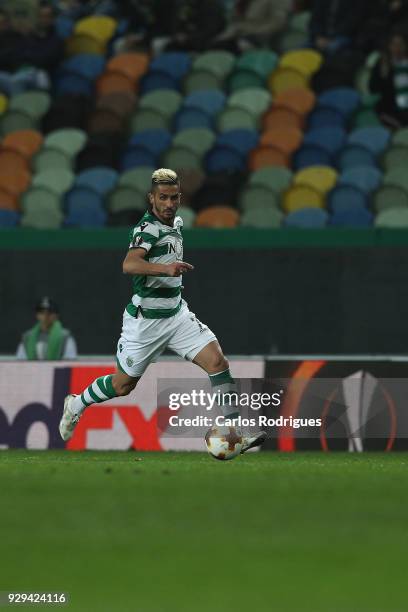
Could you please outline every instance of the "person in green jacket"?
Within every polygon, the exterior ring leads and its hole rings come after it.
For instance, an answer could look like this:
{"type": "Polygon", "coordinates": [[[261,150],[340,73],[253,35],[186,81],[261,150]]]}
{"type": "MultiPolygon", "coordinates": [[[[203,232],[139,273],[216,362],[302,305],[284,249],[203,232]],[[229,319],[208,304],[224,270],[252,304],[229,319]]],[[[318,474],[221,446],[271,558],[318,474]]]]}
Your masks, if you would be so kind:
{"type": "Polygon", "coordinates": [[[77,355],[77,349],[75,340],[71,334],[71,332],[63,327],[59,319],[59,309],[56,303],[46,295],[37,303],[35,308],[37,323],[30,329],[23,334],[21,341],[17,349],[16,358],[23,360],[69,360],[76,359],[77,355]]]}

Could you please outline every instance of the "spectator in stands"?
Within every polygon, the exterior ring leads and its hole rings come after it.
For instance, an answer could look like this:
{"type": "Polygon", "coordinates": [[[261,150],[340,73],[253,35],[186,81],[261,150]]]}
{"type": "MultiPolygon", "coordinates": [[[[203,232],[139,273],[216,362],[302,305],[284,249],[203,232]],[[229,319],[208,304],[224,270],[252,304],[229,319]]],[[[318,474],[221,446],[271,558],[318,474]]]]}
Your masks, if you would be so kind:
{"type": "Polygon", "coordinates": [[[224,17],[224,8],[220,0],[170,0],[165,0],[163,6],[162,15],[166,15],[168,21],[170,32],[170,40],[166,48],[170,50],[202,51],[209,47],[214,39],[222,30],[225,24],[224,17]]]}
{"type": "Polygon", "coordinates": [[[267,46],[271,44],[274,35],[280,32],[286,25],[289,13],[292,7],[293,0],[236,0],[234,13],[232,21],[220,35],[216,38],[216,43],[228,43],[223,45],[226,47],[230,46],[232,50],[244,49],[253,46],[267,46]]]}
{"type": "Polygon", "coordinates": [[[312,10],[310,25],[310,32],[311,44],[319,51],[330,54],[347,47],[352,47],[359,28],[364,21],[365,15],[368,9],[368,3],[364,0],[314,0],[312,10]]]}
{"type": "Polygon", "coordinates": [[[121,3],[111,0],[58,0],[54,4],[59,14],[75,20],[91,15],[107,15],[116,17],[118,13],[118,5],[121,3]]]}
{"type": "Polygon", "coordinates": [[[381,98],[377,106],[377,110],[383,122],[392,127],[398,127],[404,125],[408,125],[408,40],[405,31],[395,31],[389,38],[383,52],[373,69],[371,76],[369,85],[372,93],[380,94],[381,98]]]}
{"type": "Polygon", "coordinates": [[[359,45],[366,53],[379,49],[379,41],[384,40],[384,31],[388,35],[395,27],[399,27],[408,21],[408,0],[378,0],[370,4],[370,10],[365,24],[358,37],[359,45]]]}
{"type": "Polygon", "coordinates": [[[69,330],[63,328],[59,319],[59,309],[55,302],[48,297],[43,297],[37,304],[35,309],[37,321],[33,328],[25,332],[18,347],[16,355],[17,359],[40,360],[51,360],[76,359],[77,355],[77,350],[76,343],[69,330]]]}

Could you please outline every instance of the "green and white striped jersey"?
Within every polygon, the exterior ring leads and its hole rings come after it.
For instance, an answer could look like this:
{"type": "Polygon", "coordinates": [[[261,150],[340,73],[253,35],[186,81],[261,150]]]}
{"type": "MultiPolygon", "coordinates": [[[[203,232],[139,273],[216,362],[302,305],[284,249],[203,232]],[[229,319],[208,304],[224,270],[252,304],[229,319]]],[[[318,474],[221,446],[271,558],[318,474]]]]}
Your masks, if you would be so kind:
{"type": "MultiPolygon", "coordinates": [[[[175,277],[134,275],[133,280],[133,299],[126,309],[129,314],[136,317],[141,310],[144,317],[153,319],[171,317],[179,311],[182,302],[181,298],[182,280],[181,276],[175,277]]],[[[181,233],[182,221],[181,217],[175,217],[173,227],[164,224],[148,210],[131,232],[129,249],[136,248],[142,248],[146,250],[145,259],[152,263],[168,264],[183,260],[183,242],[181,233]]]]}

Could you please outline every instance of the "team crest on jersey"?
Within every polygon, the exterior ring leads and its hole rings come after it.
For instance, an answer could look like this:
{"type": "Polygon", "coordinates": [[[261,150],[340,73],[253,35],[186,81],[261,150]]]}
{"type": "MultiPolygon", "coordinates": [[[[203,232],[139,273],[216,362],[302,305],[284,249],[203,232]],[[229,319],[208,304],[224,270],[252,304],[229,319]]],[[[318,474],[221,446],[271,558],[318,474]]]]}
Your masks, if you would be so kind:
{"type": "Polygon", "coordinates": [[[134,246],[136,247],[143,243],[143,238],[140,234],[140,236],[136,236],[133,242],[134,246]]]}
{"type": "Polygon", "coordinates": [[[147,227],[149,223],[148,222],[144,222],[142,223],[141,223],[140,227],[140,231],[143,232],[146,227],[147,227]]]}
{"type": "Polygon", "coordinates": [[[126,362],[126,364],[129,366],[127,367],[132,367],[134,363],[133,359],[131,357],[127,357],[126,362]]]}

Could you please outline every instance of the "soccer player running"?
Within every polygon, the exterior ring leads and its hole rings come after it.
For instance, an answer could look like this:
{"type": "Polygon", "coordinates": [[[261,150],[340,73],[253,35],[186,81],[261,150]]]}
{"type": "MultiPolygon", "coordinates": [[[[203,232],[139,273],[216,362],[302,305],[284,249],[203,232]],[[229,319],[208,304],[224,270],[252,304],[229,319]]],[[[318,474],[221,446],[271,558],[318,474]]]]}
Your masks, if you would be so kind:
{"type": "MultiPolygon", "coordinates": [[[[134,389],[147,367],[167,348],[198,365],[209,374],[212,386],[221,389],[224,394],[234,390],[234,381],[229,370],[229,365],[213,332],[198,320],[181,297],[182,274],[193,270],[193,266],[183,261],[182,219],[176,215],[181,199],[180,182],[176,173],[168,169],[158,169],[153,173],[148,210],[131,233],[129,249],[123,263],[123,272],[133,276],[133,298],[124,311],[122,333],[117,345],[117,369],[115,374],[98,378],[79,395],[69,395],[65,398],[63,414],[58,428],[64,441],[70,439],[83,412],[89,405],[106,401],[119,396],[126,396],[134,389]]],[[[261,444],[267,436],[264,432],[243,436],[243,452],[261,444]]],[[[220,407],[225,417],[231,419],[238,416],[236,408],[229,405],[220,407]]],[[[226,428],[232,436],[237,434],[234,428],[226,428]]]]}

